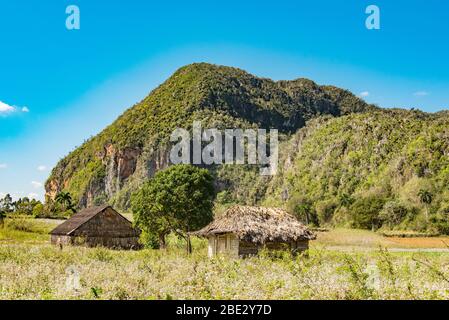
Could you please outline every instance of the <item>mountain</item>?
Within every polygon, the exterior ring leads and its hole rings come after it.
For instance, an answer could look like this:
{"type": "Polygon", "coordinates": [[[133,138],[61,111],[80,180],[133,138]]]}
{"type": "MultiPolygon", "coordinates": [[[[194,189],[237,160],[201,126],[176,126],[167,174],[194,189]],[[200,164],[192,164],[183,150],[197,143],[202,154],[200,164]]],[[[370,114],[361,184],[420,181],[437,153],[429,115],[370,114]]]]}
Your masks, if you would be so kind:
{"type": "MultiPolygon", "coordinates": [[[[169,166],[169,136],[175,128],[191,129],[193,121],[201,121],[204,128],[278,128],[282,139],[287,139],[310,120],[324,115],[336,117],[378,109],[358,98],[348,91],[332,86],[321,86],[308,79],[299,79],[291,81],[275,81],[256,77],[240,69],[203,63],[196,63],[181,68],[140,102],[124,112],[116,121],[61,160],[52,171],[45,185],[47,200],[54,199],[58,192],[69,191],[80,208],[107,201],[124,210],[128,207],[130,194],[157,171],[169,166]]],[[[225,192],[220,194],[222,201],[251,202],[258,202],[262,200],[270,179],[259,177],[252,166],[220,166],[211,168],[215,175],[217,188],[225,192]]]]}

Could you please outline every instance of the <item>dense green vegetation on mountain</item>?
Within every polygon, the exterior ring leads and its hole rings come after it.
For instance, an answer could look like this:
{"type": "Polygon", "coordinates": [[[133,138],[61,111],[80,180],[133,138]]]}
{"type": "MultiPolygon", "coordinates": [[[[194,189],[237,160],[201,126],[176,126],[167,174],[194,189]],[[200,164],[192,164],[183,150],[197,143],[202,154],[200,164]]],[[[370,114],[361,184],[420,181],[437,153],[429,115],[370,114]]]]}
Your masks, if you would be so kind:
{"type": "Polygon", "coordinates": [[[280,166],[278,174],[273,177],[260,176],[257,167],[248,165],[225,165],[209,167],[215,178],[218,205],[228,205],[234,203],[275,205],[286,207],[306,222],[318,225],[348,225],[353,227],[410,229],[449,233],[449,146],[448,113],[427,114],[418,111],[386,110],[369,105],[349,92],[332,86],[320,86],[309,80],[275,81],[255,77],[239,69],[200,63],[183,67],[142,101],[129,109],[112,124],[59,162],[46,183],[47,194],[49,201],[62,191],[70,192],[79,208],[108,201],[121,209],[129,208],[130,195],[137,190],[157,172],[169,165],[169,136],[175,128],[191,129],[193,121],[202,121],[203,128],[277,128],[280,132],[280,166]]]}
{"type": "Polygon", "coordinates": [[[348,224],[353,227],[410,229],[434,231],[442,233],[449,233],[449,119],[445,113],[431,115],[416,111],[394,110],[380,110],[373,112],[329,119],[323,118],[311,121],[308,126],[298,131],[283,148],[282,172],[275,177],[268,189],[266,203],[284,204],[304,219],[319,224],[348,224]]]}

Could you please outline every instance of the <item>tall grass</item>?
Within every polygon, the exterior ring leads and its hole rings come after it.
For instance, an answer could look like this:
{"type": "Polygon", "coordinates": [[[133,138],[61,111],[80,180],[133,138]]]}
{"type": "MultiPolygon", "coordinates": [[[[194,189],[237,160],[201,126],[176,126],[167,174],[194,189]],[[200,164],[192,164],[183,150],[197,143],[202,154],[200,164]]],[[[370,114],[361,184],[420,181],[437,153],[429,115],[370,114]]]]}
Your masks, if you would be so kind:
{"type": "Polygon", "coordinates": [[[77,247],[66,247],[62,250],[48,245],[7,244],[0,246],[0,299],[449,299],[449,283],[441,279],[449,276],[449,256],[442,254],[392,254],[384,249],[369,253],[340,253],[318,249],[310,250],[308,257],[300,256],[293,258],[288,255],[273,256],[264,254],[247,259],[233,259],[221,256],[212,259],[206,258],[206,249],[196,250],[189,257],[182,248],[172,247],[168,250],[114,251],[102,248],[92,249],[77,247]],[[69,271],[76,274],[79,284],[76,288],[68,286],[69,271]]]}

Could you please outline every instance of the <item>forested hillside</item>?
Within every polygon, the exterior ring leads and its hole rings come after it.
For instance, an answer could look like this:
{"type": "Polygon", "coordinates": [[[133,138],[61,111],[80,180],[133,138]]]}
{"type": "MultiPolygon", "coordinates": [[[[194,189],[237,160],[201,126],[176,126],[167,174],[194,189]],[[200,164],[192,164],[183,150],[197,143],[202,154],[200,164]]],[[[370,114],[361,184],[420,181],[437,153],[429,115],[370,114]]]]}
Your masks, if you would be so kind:
{"type": "Polygon", "coordinates": [[[270,183],[265,201],[267,203],[287,206],[304,220],[318,224],[349,225],[353,227],[374,228],[384,227],[389,228],[436,231],[442,233],[449,233],[449,120],[447,113],[427,114],[417,111],[395,110],[380,110],[362,114],[354,114],[338,118],[324,118],[313,120],[304,128],[299,130],[281,149],[283,154],[281,167],[282,171],[270,183]]]}

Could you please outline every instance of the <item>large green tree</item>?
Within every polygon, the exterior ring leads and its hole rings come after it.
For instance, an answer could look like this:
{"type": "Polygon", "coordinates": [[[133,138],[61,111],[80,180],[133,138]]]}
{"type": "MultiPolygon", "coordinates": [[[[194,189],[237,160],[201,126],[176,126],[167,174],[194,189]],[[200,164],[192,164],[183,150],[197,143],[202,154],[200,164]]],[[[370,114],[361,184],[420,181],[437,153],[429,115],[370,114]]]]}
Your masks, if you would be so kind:
{"type": "Polygon", "coordinates": [[[160,171],[136,193],[132,197],[132,208],[136,225],[140,228],[147,234],[152,235],[158,238],[160,246],[165,246],[165,237],[168,233],[173,232],[186,240],[187,246],[187,252],[191,252],[190,232],[198,229],[204,226],[212,220],[213,214],[213,202],[215,194],[213,184],[213,179],[208,170],[199,168],[191,165],[174,165],[164,170],[160,171]]]}

